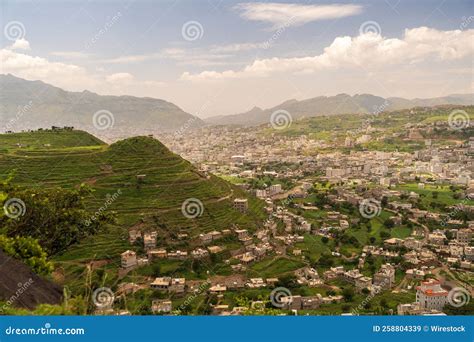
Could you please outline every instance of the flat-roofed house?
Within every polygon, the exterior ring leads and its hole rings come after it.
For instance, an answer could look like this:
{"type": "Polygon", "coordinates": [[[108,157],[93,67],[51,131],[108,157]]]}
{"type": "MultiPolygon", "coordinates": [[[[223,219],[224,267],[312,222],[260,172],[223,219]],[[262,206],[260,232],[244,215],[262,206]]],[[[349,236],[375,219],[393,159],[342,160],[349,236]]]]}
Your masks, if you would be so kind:
{"type": "Polygon", "coordinates": [[[129,268],[134,266],[137,264],[137,260],[136,253],[133,251],[127,250],[121,254],[121,264],[122,268],[129,268]]]}
{"type": "Polygon", "coordinates": [[[433,279],[429,280],[421,283],[421,285],[417,287],[416,298],[416,302],[420,303],[421,307],[425,309],[433,309],[441,311],[447,302],[448,292],[441,287],[440,281],[433,279]]]}
{"type": "Polygon", "coordinates": [[[172,310],[172,302],[168,300],[153,300],[151,309],[153,313],[170,313],[172,310]]]}
{"type": "Polygon", "coordinates": [[[171,282],[171,277],[157,277],[150,285],[151,288],[157,290],[168,290],[171,282]]]}

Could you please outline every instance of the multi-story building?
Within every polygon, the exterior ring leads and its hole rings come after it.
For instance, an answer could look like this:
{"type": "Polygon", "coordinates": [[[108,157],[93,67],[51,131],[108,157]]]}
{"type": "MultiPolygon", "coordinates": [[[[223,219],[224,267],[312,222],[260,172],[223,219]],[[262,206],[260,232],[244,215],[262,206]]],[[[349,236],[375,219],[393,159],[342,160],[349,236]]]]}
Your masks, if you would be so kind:
{"type": "Polygon", "coordinates": [[[270,195],[274,195],[278,194],[282,192],[282,185],[280,184],[274,184],[269,187],[269,191],[270,195]]]}
{"type": "Polygon", "coordinates": [[[144,245],[145,250],[149,250],[155,248],[156,246],[156,235],[152,233],[145,233],[143,237],[144,245]]]}
{"type": "Polygon", "coordinates": [[[394,285],[395,281],[395,269],[392,265],[388,264],[383,264],[385,265],[382,265],[380,270],[374,276],[374,285],[376,285],[380,286],[384,288],[390,288],[394,285]]]}
{"type": "Polygon", "coordinates": [[[124,268],[129,268],[134,266],[137,264],[137,260],[136,253],[133,251],[127,250],[121,254],[121,266],[124,268]]]}
{"type": "Polygon", "coordinates": [[[470,242],[472,238],[472,233],[471,229],[459,229],[457,232],[457,234],[456,239],[458,243],[468,245],[470,242]]]}
{"type": "Polygon", "coordinates": [[[465,258],[469,261],[474,261],[474,247],[472,246],[467,246],[464,248],[465,258]]]}
{"type": "Polygon", "coordinates": [[[420,304],[422,308],[427,309],[433,309],[441,311],[446,304],[447,300],[448,292],[442,288],[440,282],[434,279],[430,279],[430,280],[422,282],[420,286],[417,287],[416,298],[416,302],[420,304]]]}
{"type": "Polygon", "coordinates": [[[248,200],[246,199],[242,199],[238,198],[234,200],[233,205],[234,208],[242,213],[243,213],[247,212],[248,208],[248,200]]]}

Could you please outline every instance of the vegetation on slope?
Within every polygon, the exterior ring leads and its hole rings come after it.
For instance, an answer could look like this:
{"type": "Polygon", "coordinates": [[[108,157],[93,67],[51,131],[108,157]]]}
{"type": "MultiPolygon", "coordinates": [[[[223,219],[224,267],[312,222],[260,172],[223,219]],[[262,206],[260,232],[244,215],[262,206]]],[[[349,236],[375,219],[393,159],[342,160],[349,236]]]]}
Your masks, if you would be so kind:
{"type": "MultiPolygon", "coordinates": [[[[100,144],[86,146],[65,144],[60,149],[58,142],[63,134],[72,135],[77,131],[67,132],[33,132],[28,135],[37,143],[22,147],[16,147],[15,134],[0,135],[0,146],[5,146],[7,140],[11,147],[6,151],[0,151],[0,177],[16,171],[12,183],[21,189],[14,196],[25,197],[26,208],[35,209],[36,204],[30,202],[30,198],[39,196],[39,202],[46,200],[44,218],[53,215],[53,211],[63,207],[48,202],[46,193],[50,192],[62,204],[68,197],[71,205],[80,198],[83,208],[76,207],[73,222],[58,239],[62,246],[73,244],[65,249],[57,248],[56,243],[45,241],[47,248],[52,252],[57,271],[55,275],[60,283],[65,284],[76,295],[86,295],[87,289],[106,285],[112,287],[117,283],[117,270],[120,260],[120,253],[128,249],[138,249],[128,243],[128,230],[137,226],[143,231],[158,231],[158,246],[189,249],[193,241],[182,241],[177,238],[178,233],[187,233],[191,240],[203,232],[226,229],[234,225],[254,231],[265,217],[262,202],[253,197],[249,198],[249,212],[244,215],[231,207],[234,198],[248,196],[244,191],[215,176],[201,173],[187,161],[172,153],[161,142],[149,137],[137,137],[123,140],[108,146],[100,144]],[[196,218],[189,218],[182,214],[182,204],[188,198],[194,198],[202,202],[202,209],[196,218]],[[107,230],[97,230],[80,222],[97,222],[97,218],[104,213],[114,213],[115,222],[107,224],[107,230]],[[93,230],[74,239],[70,236],[81,227],[93,230]],[[51,135],[55,136],[57,148],[45,147],[46,141],[52,145],[51,135]],[[67,195],[57,193],[60,187],[67,195]],[[101,265],[89,268],[92,262],[101,265]],[[91,190],[83,193],[84,185],[91,190]]],[[[27,211],[25,217],[12,223],[15,234],[23,223],[29,222],[31,212],[27,211]]],[[[59,216],[56,224],[71,215],[66,212],[63,217],[59,216]]],[[[83,132],[78,132],[77,142],[84,138],[83,132]]],[[[192,272],[192,265],[180,265],[192,272]]],[[[56,236],[49,235],[47,240],[56,240],[56,236]]]]}

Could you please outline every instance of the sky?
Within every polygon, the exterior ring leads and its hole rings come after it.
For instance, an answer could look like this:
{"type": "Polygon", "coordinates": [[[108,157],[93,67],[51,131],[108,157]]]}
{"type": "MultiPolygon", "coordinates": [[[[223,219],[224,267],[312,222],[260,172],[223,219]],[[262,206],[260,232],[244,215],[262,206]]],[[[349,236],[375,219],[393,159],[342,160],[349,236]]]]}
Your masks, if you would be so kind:
{"type": "Polygon", "coordinates": [[[385,97],[423,98],[474,92],[473,72],[474,50],[474,2],[470,0],[437,1],[433,0],[323,1],[287,1],[259,2],[213,0],[136,1],[18,1],[4,0],[0,3],[2,34],[0,49],[0,74],[8,73],[30,80],[40,80],[70,91],[89,90],[100,94],[129,95],[164,99],[201,118],[245,112],[255,106],[269,108],[290,99],[300,100],[318,96],[330,96],[342,93],[355,94],[368,93],[385,97]]]}

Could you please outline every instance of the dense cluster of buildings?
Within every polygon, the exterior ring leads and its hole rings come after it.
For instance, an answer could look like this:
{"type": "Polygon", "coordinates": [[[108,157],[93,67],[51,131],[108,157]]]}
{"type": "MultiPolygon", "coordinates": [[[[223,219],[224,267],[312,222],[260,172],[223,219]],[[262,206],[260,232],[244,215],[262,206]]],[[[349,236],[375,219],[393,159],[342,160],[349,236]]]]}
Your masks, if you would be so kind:
{"type": "MultiPolygon", "coordinates": [[[[394,133],[393,137],[416,141],[424,146],[410,152],[365,150],[357,147],[372,141],[383,141],[383,129],[366,129],[358,135],[350,134],[342,140],[327,141],[313,139],[305,135],[293,136],[260,132],[258,128],[205,127],[200,130],[187,132],[185,136],[165,135],[162,141],[175,152],[195,163],[201,171],[240,178],[239,186],[264,201],[267,221],[254,232],[238,227],[216,227],[213,231],[203,232],[197,236],[183,236],[190,246],[185,250],[172,250],[167,246],[156,246],[156,233],[130,231],[130,242],[142,241],[146,256],[140,258],[131,250],[123,252],[121,263],[123,269],[129,269],[161,259],[187,260],[208,259],[213,255],[225,255],[223,262],[231,268],[234,275],[216,280],[211,276],[200,284],[182,277],[160,276],[150,280],[146,287],[167,293],[190,295],[204,282],[209,284],[205,291],[218,297],[217,303],[212,306],[212,314],[229,315],[242,313],[243,308],[237,307],[231,308],[224,300],[226,292],[247,289],[273,289],[280,282],[277,277],[247,277],[246,272],[256,263],[267,258],[291,258],[300,260],[305,266],[291,273],[298,286],[317,288],[322,287],[338,289],[339,284],[353,288],[356,293],[375,297],[380,292],[411,293],[416,297],[412,303],[400,303],[397,308],[398,314],[442,314],[449,301],[450,290],[455,285],[471,290],[467,283],[458,279],[454,283],[441,274],[452,272],[471,274],[474,269],[474,252],[473,237],[474,227],[472,199],[474,192],[473,170],[474,138],[448,146],[434,143],[431,139],[424,139],[422,133],[430,127],[419,125],[408,127],[404,133],[394,133]],[[340,236],[355,227],[361,227],[369,220],[380,215],[381,211],[388,215],[383,224],[389,228],[410,227],[409,236],[397,237],[380,235],[381,242],[377,243],[375,237],[365,243],[346,241],[345,244],[358,244],[356,252],[349,256],[340,252],[340,236]],[[304,245],[305,238],[312,235],[338,242],[330,257],[336,264],[319,271],[309,260],[310,252],[304,245]],[[423,201],[432,189],[450,188],[451,200],[442,206],[427,205],[423,201]],[[318,204],[311,195],[318,192],[314,184],[323,184],[324,200],[318,204]],[[382,263],[368,271],[367,263],[375,258],[382,259],[382,263]],[[238,246],[228,249],[222,241],[230,236],[238,246]],[[271,183],[256,186],[252,181],[271,178],[271,183]],[[366,214],[363,207],[368,201],[372,206],[366,214]],[[355,265],[348,268],[340,265],[348,262],[355,265]],[[415,188],[403,188],[409,183],[415,188]]],[[[317,310],[320,306],[345,301],[338,291],[333,295],[285,296],[278,307],[284,310],[317,310]]],[[[155,300],[151,303],[153,313],[171,313],[174,308],[171,298],[164,300],[155,300]]],[[[233,198],[232,203],[234,210],[244,214],[249,210],[248,198],[233,198]]]]}

